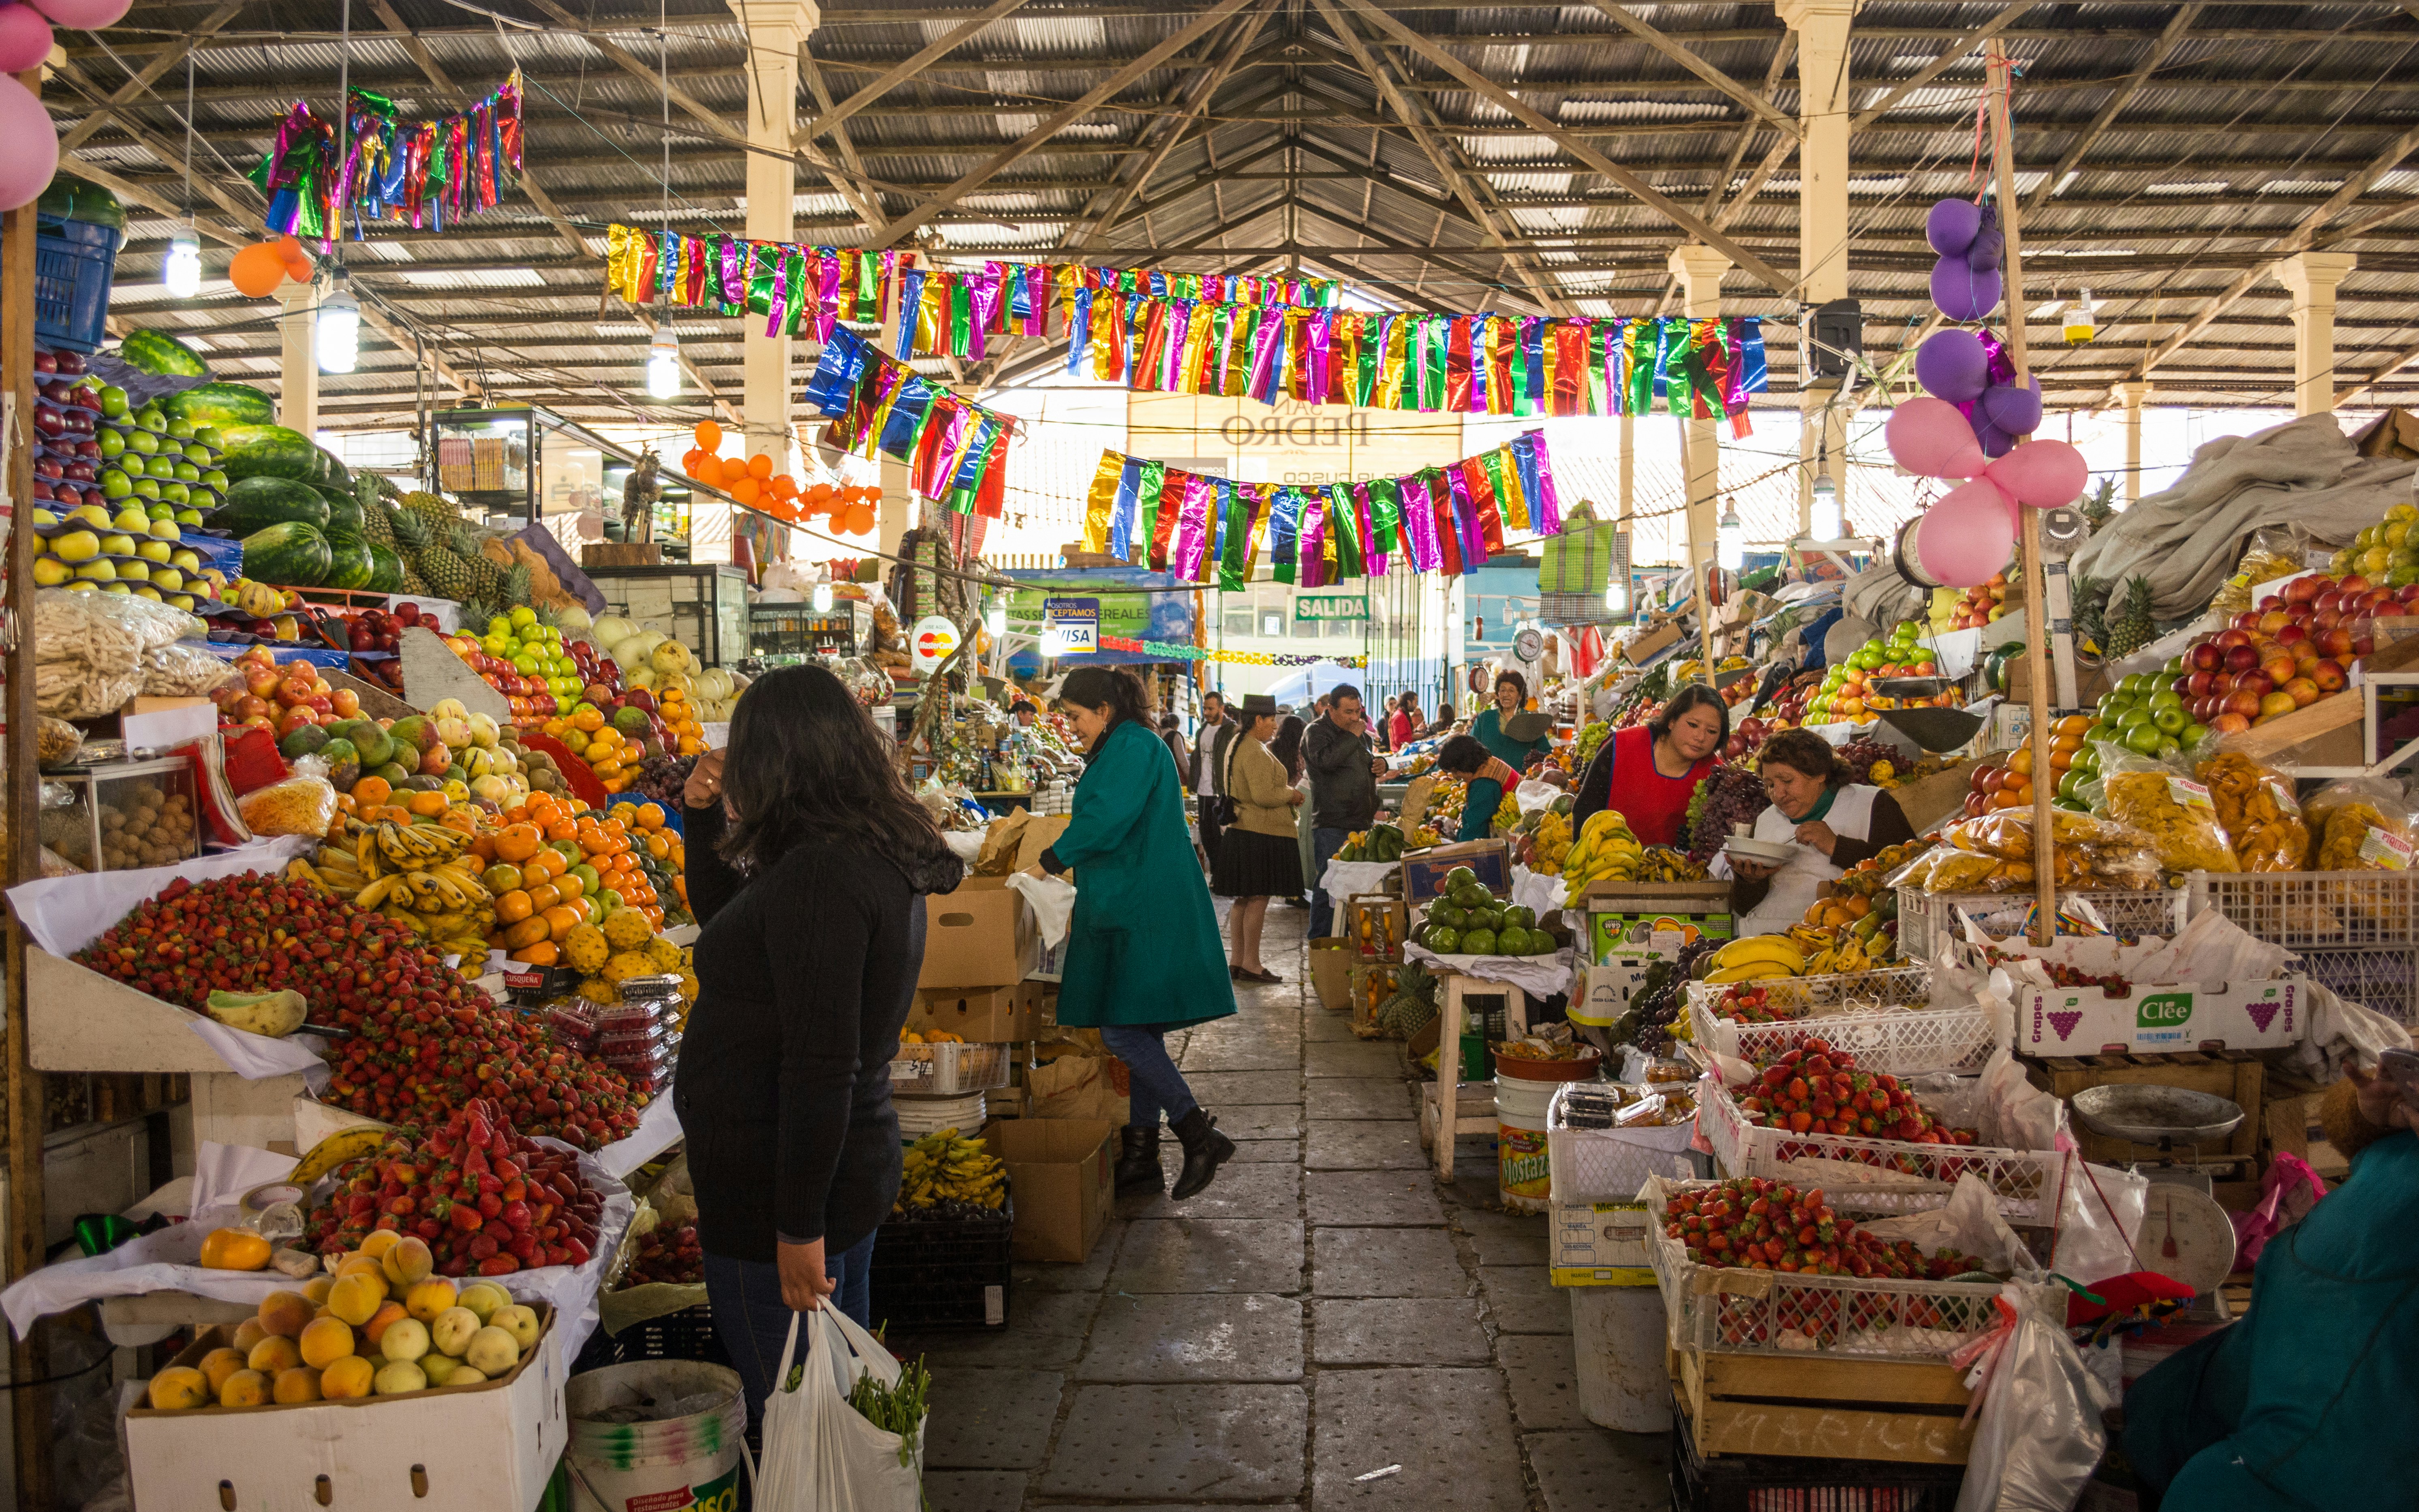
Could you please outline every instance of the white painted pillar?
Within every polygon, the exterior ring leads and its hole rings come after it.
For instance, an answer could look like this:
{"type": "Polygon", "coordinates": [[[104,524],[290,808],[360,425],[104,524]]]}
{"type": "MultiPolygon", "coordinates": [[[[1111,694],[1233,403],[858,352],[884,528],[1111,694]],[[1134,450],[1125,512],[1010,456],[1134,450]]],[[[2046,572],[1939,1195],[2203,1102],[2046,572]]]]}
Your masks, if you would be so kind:
{"type": "MultiPolygon", "coordinates": [[[[754,150],[746,154],[746,235],[753,240],[795,242],[793,133],[798,124],[799,49],[820,22],[820,8],[810,0],[731,0],[747,36],[747,55],[740,70],[747,85],[747,136],[754,150]]],[[[786,336],[765,337],[760,317],[745,316],[743,409],[747,454],[771,455],[776,472],[796,471],[792,423],[792,341],[786,336]]]]}
{"type": "MultiPolygon", "coordinates": [[[[1715,549],[1719,488],[1718,420],[1690,418],[1684,422],[1684,470],[1687,484],[1687,543],[1691,566],[1711,560],[1715,549]]],[[[1667,264],[1683,286],[1685,315],[1692,320],[1716,318],[1721,312],[1721,279],[1733,265],[1724,255],[1702,244],[1685,244],[1672,251],[1667,264]]]]}
{"type": "Polygon", "coordinates": [[[278,424],[309,438],[317,430],[319,372],[316,365],[316,334],[320,290],[317,285],[287,280],[280,285],[277,296],[284,310],[278,321],[281,337],[281,356],[278,424]]]}
{"type": "MultiPolygon", "coordinates": [[[[1850,31],[1858,0],[1780,0],[1776,12],[1798,38],[1795,60],[1802,140],[1799,150],[1800,265],[1806,280],[1797,296],[1803,305],[1814,306],[1849,296],[1850,31]]],[[[1798,529],[1810,527],[1813,479],[1820,456],[1826,459],[1844,511],[1847,504],[1845,454],[1849,415],[1844,407],[1832,404],[1834,387],[1805,387],[1804,380],[1798,529]]],[[[1801,364],[1810,356],[1801,348],[1801,364]]]]}
{"type": "Polygon", "coordinates": [[[2151,385],[2146,380],[2129,380],[2115,384],[2114,391],[2122,407],[2121,417],[2125,441],[2126,471],[2121,490],[2128,508],[2141,498],[2142,436],[2143,410],[2151,392],[2151,385]]]}
{"type": "Polygon", "coordinates": [[[2305,251],[2276,265],[2276,277],[2293,294],[2291,310],[2295,330],[2295,383],[2297,414],[2304,415],[2333,411],[2334,356],[2334,326],[2337,285],[2356,267],[2356,254],[2305,251]]]}
{"type": "Polygon", "coordinates": [[[1626,407],[1619,417],[1618,504],[1618,531],[1629,533],[1632,561],[1636,562],[1640,548],[1637,535],[1634,504],[1635,454],[1635,415],[1626,407]]]}

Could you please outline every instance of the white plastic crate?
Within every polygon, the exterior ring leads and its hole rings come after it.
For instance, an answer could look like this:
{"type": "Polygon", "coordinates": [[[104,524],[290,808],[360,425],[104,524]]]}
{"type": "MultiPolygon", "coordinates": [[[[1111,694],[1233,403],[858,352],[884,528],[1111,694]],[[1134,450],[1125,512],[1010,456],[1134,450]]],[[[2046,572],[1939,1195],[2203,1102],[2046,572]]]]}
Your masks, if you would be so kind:
{"type": "MultiPolygon", "coordinates": [[[[1834,1276],[1707,1266],[1689,1260],[1685,1245],[1667,1232],[1664,1207],[1675,1194],[1710,1189],[1718,1183],[1656,1179],[1641,1195],[1648,1205],[1650,1262],[1665,1303],[1672,1346],[1685,1350],[1938,1361],[1997,1325],[1997,1281],[1921,1281],[1834,1276]]],[[[1836,1211],[1856,1218],[1941,1206],[1945,1193],[1900,1211],[1873,1206],[1861,1195],[1825,1190],[1826,1201],[1836,1211]]],[[[2037,1288],[2044,1305],[2056,1305],[2063,1317],[2062,1288],[2037,1288]]]]}
{"type": "MultiPolygon", "coordinates": [[[[1693,1134],[1694,1119],[1685,1117],[1676,1124],[1626,1128],[1566,1128],[1563,1124],[1560,1090],[1547,1114],[1548,1156],[1552,1199],[1559,1204],[1631,1201],[1650,1176],[1671,1176],[1676,1160],[1685,1167],[1693,1134]]],[[[1697,1089],[1689,1083],[1655,1088],[1658,1091],[1683,1091],[1693,1098],[1697,1089]]]]}
{"type": "Polygon", "coordinates": [[[1008,1044],[942,1042],[903,1045],[890,1064],[890,1077],[894,1092],[916,1095],[952,1095],[1006,1088],[1009,1079],[1008,1044]]]}
{"type": "Polygon", "coordinates": [[[1749,1123],[1730,1090],[1714,1076],[1701,1079],[1698,1125],[1724,1175],[1778,1178],[1822,1188],[1827,1193],[1852,1191],[1880,1211],[1910,1211],[1931,1206],[1964,1175],[1973,1175],[1997,1196],[2000,1212],[2012,1223],[2051,1224],[2057,1214],[2065,1162],[2059,1153],[2022,1151],[1991,1147],[1938,1145],[1853,1135],[1795,1134],[1749,1123]]]}
{"type": "MultiPolygon", "coordinates": [[[[1988,893],[1927,893],[1917,887],[1898,887],[1900,953],[1905,960],[1929,962],[1936,956],[1940,942],[1962,937],[1957,913],[1962,907],[1987,933],[2001,938],[2020,929],[2036,897],[2032,891],[1988,893]]],[[[2114,932],[2125,935],[2153,934],[2169,938],[2186,923],[2184,888],[2137,891],[2060,889],[2059,900],[2086,900],[2114,932]]]]}
{"type": "Polygon", "coordinates": [[[2303,973],[2338,995],[2409,1025],[2419,1024],[2419,872],[2361,870],[2310,872],[2193,873],[2186,881],[2188,918],[2217,911],[2257,938],[2293,949],[2301,955],[2303,973]]]}
{"type": "Polygon", "coordinates": [[[1744,1023],[1719,1015],[1718,1009],[1724,988],[1720,984],[1691,983],[1687,989],[1693,1038],[1699,1047],[1739,1058],[1768,1062],[1815,1037],[1854,1053],[1860,1069],[1905,1076],[1934,1072],[1978,1072],[1995,1042],[1988,1013],[1979,1005],[1931,1008],[1931,968],[1917,965],[1853,975],[1769,980],[1760,983],[1773,1006],[1813,1009],[1812,1016],[1772,1022],[1744,1023]]]}

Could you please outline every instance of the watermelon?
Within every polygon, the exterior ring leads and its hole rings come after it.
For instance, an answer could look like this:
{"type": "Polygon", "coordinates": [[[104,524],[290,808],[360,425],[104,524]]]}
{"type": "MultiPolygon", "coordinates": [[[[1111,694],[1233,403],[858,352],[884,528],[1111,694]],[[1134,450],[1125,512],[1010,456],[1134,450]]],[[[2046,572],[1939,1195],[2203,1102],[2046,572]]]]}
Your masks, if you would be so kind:
{"type": "Polygon", "coordinates": [[[331,563],[319,585],[331,589],[348,590],[366,589],[372,584],[375,563],[366,542],[357,534],[338,533],[332,531],[327,534],[331,563]]]}
{"type": "Polygon", "coordinates": [[[371,577],[367,586],[370,591],[386,594],[401,594],[405,585],[401,560],[394,548],[383,543],[370,542],[367,547],[372,562],[371,577]]]}
{"type": "Polygon", "coordinates": [[[316,474],[307,480],[326,491],[352,494],[353,483],[350,472],[342,461],[325,449],[314,446],[316,453],[316,474]]]}
{"type": "Polygon", "coordinates": [[[252,476],[233,483],[212,524],[242,537],[279,522],[299,521],[323,532],[330,526],[331,511],[326,496],[308,485],[280,477],[252,476]]]}
{"type": "Polygon", "coordinates": [[[269,394],[251,385],[229,382],[211,382],[180,392],[161,401],[164,412],[170,419],[183,419],[197,427],[239,424],[269,424],[275,420],[274,403],[269,394]]]}
{"type": "Polygon", "coordinates": [[[223,449],[220,466],[231,481],[256,476],[268,476],[311,483],[320,471],[319,448],[300,433],[273,424],[236,424],[220,425],[223,449]]]}
{"type": "Polygon", "coordinates": [[[123,339],[118,354],[121,360],[142,371],[154,375],[171,377],[207,377],[208,369],[201,356],[176,336],[162,331],[146,329],[133,332],[123,339]]]}
{"type": "Polygon", "coordinates": [[[244,537],[244,575],[270,584],[297,587],[318,586],[330,571],[332,556],[329,541],[316,526],[294,518],[270,525],[244,537]]]}
{"type": "Polygon", "coordinates": [[[344,535],[361,536],[364,534],[362,505],[350,492],[341,492],[326,486],[317,489],[330,509],[325,531],[331,536],[344,535]]]}

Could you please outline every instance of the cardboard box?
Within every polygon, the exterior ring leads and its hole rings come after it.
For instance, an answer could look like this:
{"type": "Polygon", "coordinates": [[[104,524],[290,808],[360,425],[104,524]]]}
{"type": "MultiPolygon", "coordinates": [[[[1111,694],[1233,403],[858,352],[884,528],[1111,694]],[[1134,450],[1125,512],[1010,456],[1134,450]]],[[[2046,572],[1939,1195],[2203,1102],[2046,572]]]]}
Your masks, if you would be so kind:
{"type": "Polygon", "coordinates": [[[952,893],[927,897],[928,933],[917,991],[991,987],[1022,981],[1040,962],[1039,924],[1025,897],[1007,886],[1005,877],[969,877],[952,893]]]}
{"type": "MultiPolygon", "coordinates": [[[[1592,905],[1588,922],[1586,997],[1569,1006],[1568,1014],[1575,1023],[1595,1026],[1610,1026],[1627,1011],[1630,1001],[1642,985],[1650,968],[1657,961],[1676,961],[1683,948],[1703,938],[1731,939],[1735,926],[1728,910],[1725,887],[1724,908],[1717,913],[1675,908],[1665,912],[1630,906],[1608,908],[1592,905]]],[[[1626,896],[1616,902],[1631,906],[1650,901],[1626,896]]]]}
{"type": "Polygon", "coordinates": [[[1680,641],[1684,635],[1675,622],[1668,622],[1646,631],[1621,646],[1621,653],[1626,660],[1635,665],[1641,665],[1657,654],[1680,641]]]}
{"type": "Polygon", "coordinates": [[[1959,815],[1964,797],[1971,788],[1972,773],[1980,763],[1967,759],[1954,764],[1936,774],[1902,783],[1888,791],[1911,826],[1920,835],[1936,824],[1959,815]]]}
{"type": "MultiPolygon", "coordinates": [[[[431,1505],[514,1508],[536,1506],[568,1442],[563,1390],[567,1368],[557,1344],[551,1310],[538,1304],[544,1332],[515,1370],[500,1380],[406,1396],[243,1408],[164,1412],[137,1407],[126,1412],[122,1425],[133,1496],[146,1512],[212,1512],[230,1504],[255,1512],[316,1512],[327,1506],[367,1512],[413,1512],[431,1505]]],[[[219,1325],[203,1332],[174,1362],[192,1365],[232,1337],[232,1326],[219,1325]]]]}
{"type": "Polygon", "coordinates": [[[2307,1033],[2307,978],[2288,977],[2271,981],[2210,985],[2143,985],[2113,998],[2103,989],[2022,988],[2016,1001],[2015,1052],[2042,1057],[2227,1048],[2252,1050],[2292,1046],[2307,1033]]]}
{"type": "Polygon", "coordinates": [[[1550,1282],[1556,1286],[1656,1286],[1649,1255],[1654,1227],[1646,1205],[1641,1200],[1588,1204],[1553,1203],[1548,1229],[1550,1282]]]}
{"type": "Polygon", "coordinates": [[[1498,839],[1459,842],[1407,853],[1402,861],[1405,896],[1410,904],[1425,903],[1440,893],[1443,877],[1456,868],[1469,866],[1483,885],[1499,897],[1510,896],[1512,868],[1509,841],[1498,839]]]}
{"type": "Polygon", "coordinates": [[[1106,1119],[1025,1118],[987,1124],[984,1137],[1007,1166],[1014,1201],[1013,1257],[1020,1260],[1079,1263],[1086,1259],[1104,1228],[1114,1202],[1113,1159],[1108,1146],[1117,1127],[1106,1119]]]}
{"type": "Polygon", "coordinates": [[[1309,961],[1314,989],[1322,1008],[1330,1011],[1342,1011],[1349,1007],[1349,973],[1360,958],[1349,943],[1339,936],[1310,941],[1309,961]]]}
{"type": "Polygon", "coordinates": [[[1020,980],[1007,985],[917,993],[905,1027],[916,1032],[938,1031],[954,1034],[971,1042],[995,1043],[1031,1041],[1040,1037],[1042,1016],[1043,987],[1037,981],[1020,980]]]}

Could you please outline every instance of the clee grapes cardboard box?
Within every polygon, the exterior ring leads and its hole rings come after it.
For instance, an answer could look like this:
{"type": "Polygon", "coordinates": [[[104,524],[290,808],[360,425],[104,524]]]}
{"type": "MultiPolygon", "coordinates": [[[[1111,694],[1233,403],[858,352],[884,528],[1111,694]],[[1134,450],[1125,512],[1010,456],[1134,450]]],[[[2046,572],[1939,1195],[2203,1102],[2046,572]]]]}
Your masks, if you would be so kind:
{"type": "Polygon", "coordinates": [[[2140,985],[2112,998],[2104,989],[2021,986],[2016,1000],[2015,1051],[2038,1057],[2226,1049],[2253,1050],[2289,1047],[2307,1034],[2307,978],[2287,977],[2273,980],[2215,985],[2140,985]]]}
{"type": "MultiPolygon", "coordinates": [[[[251,1512],[316,1512],[328,1506],[360,1512],[417,1512],[428,1506],[520,1508],[536,1506],[568,1442],[563,1389],[567,1368],[554,1336],[552,1310],[537,1303],[544,1332],[512,1372],[495,1381],[400,1396],[231,1409],[214,1407],[179,1411],[129,1410],[122,1422],[132,1496],[144,1512],[217,1512],[231,1505],[251,1512]]],[[[223,1324],[202,1333],[173,1363],[191,1365],[228,1341],[233,1330],[223,1324]]]]}
{"type": "Polygon", "coordinates": [[[1513,883],[1509,841],[1497,839],[1457,842],[1407,853],[1402,861],[1406,899],[1411,904],[1426,903],[1440,894],[1444,877],[1456,868],[1468,867],[1490,892],[1500,897],[1508,896],[1513,883]]]}
{"type": "Polygon", "coordinates": [[[1696,891],[1668,899],[1639,895],[1640,884],[1613,884],[1622,889],[1621,895],[1589,899],[1589,933],[1586,944],[1587,987],[1585,1000],[1572,1004],[1568,1015],[1577,1023],[1599,1026],[1612,1024],[1626,1012],[1652,965],[1658,961],[1676,961],[1682,949],[1705,937],[1728,941],[1735,932],[1725,886],[1718,900],[1705,894],[1702,884],[1681,885],[1696,891]]]}

